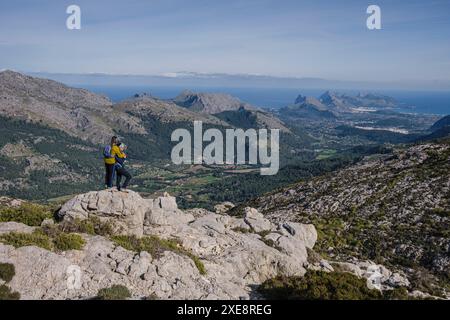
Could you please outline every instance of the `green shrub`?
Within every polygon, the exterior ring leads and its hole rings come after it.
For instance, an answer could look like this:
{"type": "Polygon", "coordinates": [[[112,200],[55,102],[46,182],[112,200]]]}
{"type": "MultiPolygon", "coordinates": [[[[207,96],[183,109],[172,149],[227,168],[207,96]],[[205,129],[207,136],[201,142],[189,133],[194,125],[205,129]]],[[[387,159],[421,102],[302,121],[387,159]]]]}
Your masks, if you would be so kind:
{"type": "Polygon", "coordinates": [[[202,275],[206,274],[206,270],[203,264],[200,259],[189,251],[183,248],[179,242],[175,240],[169,239],[161,239],[156,236],[147,236],[139,239],[133,236],[126,236],[122,235],[113,237],[112,240],[117,244],[128,250],[137,252],[146,251],[150,253],[153,257],[157,258],[161,256],[163,252],[167,251],[171,251],[181,255],[185,255],[192,259],[200,273],[202,275]]]}
{"type": "Polygon", "coordinates": [[[154,293],[150,294],[150,295],[143,298],[143,300],[160,300],[158,296],[154,293]]]}
{"type": "Polygon", "coordinates": [[[201,275],[206,275],[207,273],[206,269],[204,265],[200,259],[200,258],[190,253],[188,253],[188,256],[192,259],[196,266],[198,270],[201,275]]]}
{"type": "Polygon", "coordinates": [[[276,243],[276,242],[271,239],[267,239],[263,238],[260,240],[266,244],[266,245],[275,249],[279,251],[283,251],[282,250],[276,243]]]}
{"type": "Polygon", "coordinates": [[[65,251],[70,250],[80,250],[84,247],[85,243],[85,241],[81,235],[73,233],[60,233],[54,240],[55,247],[59,250],[65,251]]]}
{"type": "Polygon", "coordinates": [[[81,250],[85,244],[85,241],[81,235],[73,233],[66,233],[61,230],[58,225],[50,225],[37,229],[32,233],[25,233],[11,232],[6,234],[0,235],[0,241],[8,245],[12,245],[17,248],[27,246],[37,246],[51,251],[54,249],[65,251],[70,250],[81,250]]]}
{"type": "Polygon", "coordinates": [[[234,227],[236,228],[232,228],[231,230],[238,233],[244,233],[244,234],[252,232],[251,231],[251,230],[241,227],[234,227]]]}
{"type": "Polygon", "coordinates": [[[406,288],[404,287],[400,287],[392,290],[387,290],[383,292],[383,295],[384,299],[391,300],[407,300],[411,298],[408,296],[408,292],[406,288]]]}
{"type": "Polygon", "coordinates": [[[45,206],[29,203],[24,203],[20,206],[15,208],[13,207],[4,208],[0,210],[0,222],[8,222],[13,221],[25,224],[31,226],[40,226],[42,222],[46,219],[52,218],[52,214],[49,208],[45,206]]]}
{"type": "Polygon", "coordinates": [[[6,234],[0,235],[0,242],[3,242],[4,244],[11,245],[17,248],[25,246],[37,246],[48,250],[52,250],[52,243],[50,238],[44,233],[40,230],[36,230],[32,233],[25,233],[11,232],[6,234]]]}
{"type": "Polygon", "coordinates": [[[5,263],[0,263],[0,279],[5,280],[3,281],[8,282],[12,280],[15,274],[15,268],[13,264],[5,263]]]}
{"type": "Polygon", "coordinates": [[[318,253],[313,250],[309,248],[306,248],[307,252],[307,261],[312,264],[320,263],[322,261],[322,257],[318,253]]]}
{"type": "Polygon", "coordinates": [[[64,232],[68,232],[85,233],[93,235],[110,236],[114,234],[114,229],[112,223],[108,221],[103,221],[97,217],[91,217],[88,219],[83,220],[79,219],[75,219],[71,221],[66,221],[61,224],[61,227],[64,232]]]}
{"type": "Polygon", "coordinates": [[[101,289],[98,291],[97,298],[101,300],[123,300],[127,299],[131,297],[131,294],[128,288],[122,285],[113,285],[112,287],[106,288],[101,289]]]}
{"type": "Polygon", "coordinates": [[[270,234],[272,232],[269,230],[266,230],[262,231],[256,233],[261,236],[263,238],[270,234]]]}
{"type": "Polygon", "coordinates": [[[308,271],[304,277],[286,277],[280,276],[266,281],[260,286],[259,290],[267,299],[279,299],[283,300],[290,299],[315,300],[363,300],[382,299],[380,291],[367,289],[366,280],[358,277],[349,273],[344,273],[336,272],[328,273],[320,271],[308,271]]]}
{"type": "Polygon", "coordinates": [[[12,292],[10,288],[8,286],[4,285],[0,285],[0,300],[19,300],[20,298],[20,294],[17,292],[12,292]]]}

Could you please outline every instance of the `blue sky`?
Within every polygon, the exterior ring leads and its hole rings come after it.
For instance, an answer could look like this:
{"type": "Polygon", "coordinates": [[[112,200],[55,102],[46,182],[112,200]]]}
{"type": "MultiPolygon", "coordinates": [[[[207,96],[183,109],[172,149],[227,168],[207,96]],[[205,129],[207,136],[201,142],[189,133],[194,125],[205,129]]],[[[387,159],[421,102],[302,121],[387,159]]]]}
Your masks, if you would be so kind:
{"type": "Polygon", "coordinates": [[[181,71],[213,73],[264,74],[278,76],[315,77],[338,80],[375,81],[429,81],[450,79],[450,0],[333,1],[245,0],[156,0],[100,1],[96,0],[46,1],[15,0],[0,2],[0,69],[11,69],[30,72],[144,74],[158,74],[181,71]],[[366,7],[371,4],[380,5],[382,12],[382,30],[371,31],[366,28],[366,7]],[[78,4],[82,11],[82,30],[66,30],[65,22],[68,16],[65,11],[69,4],[78,4]]]}

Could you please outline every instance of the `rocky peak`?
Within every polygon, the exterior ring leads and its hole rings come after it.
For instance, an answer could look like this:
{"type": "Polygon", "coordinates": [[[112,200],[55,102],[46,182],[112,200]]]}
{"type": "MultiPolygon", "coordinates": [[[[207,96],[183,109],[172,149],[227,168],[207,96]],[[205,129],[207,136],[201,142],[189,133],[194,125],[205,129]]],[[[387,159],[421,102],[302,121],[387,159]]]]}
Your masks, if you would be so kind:
{"type": "Polygon", "coordinates": [[[305,102],[307,98],[307,97],[300,94],[296,99],[295,102],[295,104],[301,104],[305,102]]]}
{"type": "Polygon", "coordinates": [[[243,107],[247,109],[256,109],[250,105],[239,100],[239,99],[228,94],[218,93],[197,93],[187,90],[185,90],[173,100],[177,105],[199,112],[211,114],[216,114],[225,111],[236,111],[243,107]]]}
{"type": "Polygon", "coordinates": [[[328,104],[328,103],[332,103],[334,99],[335,99],[337,94],[335,92],[329,91],[327,91],[321,95],[319,99],[322,102],[328,104]]]}
{"type": "Polygon", "coordinates": [[[133,97],[133,99],[154,99],[154,98],[151,94],[144,92],[142,93],[136,93],[133,97]]]}
{"type": "Polygon", "coordinates": [[[308,97],[300,95],[299,95],[296,100],[295,103],[296,105],[313,107],[314,108],[318,110],[323,111],[327,110],[327,107],[321,102],[316,98],[312,97],[308,97]]]}

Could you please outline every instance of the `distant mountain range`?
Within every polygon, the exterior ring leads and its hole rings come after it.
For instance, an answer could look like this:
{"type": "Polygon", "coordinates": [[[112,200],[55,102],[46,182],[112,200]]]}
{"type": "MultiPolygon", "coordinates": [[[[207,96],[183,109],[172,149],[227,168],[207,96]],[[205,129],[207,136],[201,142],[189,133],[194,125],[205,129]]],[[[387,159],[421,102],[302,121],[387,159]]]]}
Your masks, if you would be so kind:
{"type": "Polygon", "coordinates": [[[223,87],[274,88],[302,88],[306,89],[310,88],[314,89],[321,88],[333,88],[337,90],[347,89],[366,90],[394,90],[412,89],[421,90],[450,90],[450,80],[416,81],[397,81],[387,82],[365,81],[343,81],[318,78],[304,77],[289,77],[248,74],[201,73],[191,72],[175,72],[158,75],[109,74],[101,73],[82,74],[64,73],[30,72],[29,75],[51,79],[71,85],[89,84],[94,85],[147,86],[176,86],[189,88],[196,87],[223,87]]]}
{"type": "MultiPolygon", "coordinates": [[[[145,94],[137,94],[121,102],[113,103],[106,97],[81,89],[73,88],[53,80],[38,78],[11,71],[2,71],[0,77],[0,193],[27,198],[44,198],[97,188],[101,183],[101,147],[107,143],[113,134],[124,139],[132,152],[133,163],[141,174],[137,179],[146,187],[155,163],[165,165],[170,162],[170,153],[172,148],[171,133],[178,128],[192,129],[194,119],[202,121],[208,126],[214,126],[220,130],[228,128],[259,128],[280,129],[280,159],[283,166],[328,158],[341,151],[346,152],[361,145],[369,148],[384,143],[402,143],[415,141],[419,137],[426,139],[442,137],[448,135],[445,119],[431,127],[438,118],[434,116],[401,114],[391,111],[396,102],[388,97],[371,94],[360,94],[353,96],[328,91],[318,98],[299,96],[293,104],[275,112],[258,108],[227,94],[184,91],[174,99],[164,100],[145,94]]],[[[242,183],[232,187],[240,197],[246,197],[263,189],[259,185],[250,191],[241,191],[242,183]]],[[[289,181],[295,176],[286,172],[285,181],[289,181]]]]}
{"type": "Polygon", "coordinates": [[[105,143],[112,135],[120,133],[147,135],[149,131],[144,126],[143,117],[151,116],[160,121],[176,123],[197,120],[226,127],[231,125],[216,115],[225,111],[237,112],[241,107],[258,116],[255,125],[263,127],[277,128],[288,131],[283,123],[266,112],[258,109],[231,96],[222,94],[184,92],[173,100],[162,100],[146,95],[138,95],[114,105],[108,98],[85,90],[72,88],[52,80],[37,78],[10,71],[0,72],[0,115],[8,117],[49,126],[63,131],[72,136],[95,143],[105,143]]]}
{"type": "Polygon", "coordinates": [[[343,113],[361,113],[374,112],[382,110],[391,110],[397,107],[398,103],[393,98],[381,95],[370,93],[364,94],[360,93],[355,96],[328,91],[323,94],[318,99],[314,97],[308,97],[301,95],[298,96],[294,104],[281,109],[280,113],[294,117],[311,118],[317,118],[332,119],[343,113]]]}

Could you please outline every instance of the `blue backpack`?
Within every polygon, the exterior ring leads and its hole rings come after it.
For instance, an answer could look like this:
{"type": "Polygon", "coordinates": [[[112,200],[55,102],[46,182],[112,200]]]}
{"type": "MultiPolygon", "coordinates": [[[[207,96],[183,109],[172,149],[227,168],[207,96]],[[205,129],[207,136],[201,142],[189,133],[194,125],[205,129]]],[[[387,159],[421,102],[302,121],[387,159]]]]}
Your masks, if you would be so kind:
{"type": "Polygon", "coordinates": [[[112,158],[112,157],[111,153],[112,149],[110,145],[108,145],[104,147],[103,154],[104,158],[112,158]]]}

